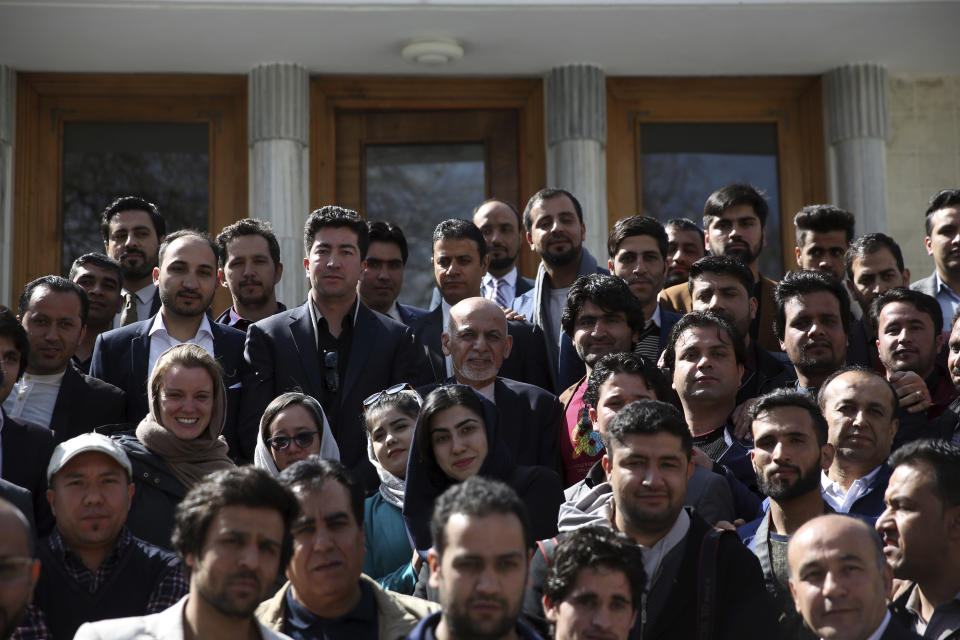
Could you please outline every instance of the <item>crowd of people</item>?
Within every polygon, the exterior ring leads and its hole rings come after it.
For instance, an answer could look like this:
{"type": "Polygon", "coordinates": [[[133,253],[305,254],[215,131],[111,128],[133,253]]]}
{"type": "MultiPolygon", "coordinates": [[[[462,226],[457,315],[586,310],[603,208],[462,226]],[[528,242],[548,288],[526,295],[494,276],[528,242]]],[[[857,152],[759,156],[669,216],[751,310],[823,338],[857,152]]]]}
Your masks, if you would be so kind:
{"type": "Polygon", "coordinates": [[[269,223],[248,217],[212,236],[194,229],[169,230],[157,206],[138,196],[117,197],[100,217],[104,250],[77,257],[66,278],[47,274],[24,285],[16,310],[0,309],[0,639],[249,638],[430,640],[580,638],[652,640],[757,638],[862,640],[960,637],[960,189],[937,192],[924,213],[932,274],[913,283],[896,240],[882,233],[855,234],[855,215],[833,205],[809,205],[794,215],[796,267],[777,281],[758,271],[769,216],[765,196],[749,184],[731,184],[708,195],[701,222],[634,215],[617,220],[609,233],[605,265],[586,249],[584,214],[574,194],[554,187],[534,193],[523,210],[496,198],[479,204],[471,219],[445,219],[433,232],[434,303],[430,310],[400,304],[409,241],[398,226],[330,205],[306,216],[303,239],[307,300],[288,308],[275,297],[287,260],[269,223]],[[518,257],[525,242],[540,260],[534,280],[518,275],[518,257]],[[218,286],[228,288],[233,304],[215,319],[211,307],[218,286]]]}

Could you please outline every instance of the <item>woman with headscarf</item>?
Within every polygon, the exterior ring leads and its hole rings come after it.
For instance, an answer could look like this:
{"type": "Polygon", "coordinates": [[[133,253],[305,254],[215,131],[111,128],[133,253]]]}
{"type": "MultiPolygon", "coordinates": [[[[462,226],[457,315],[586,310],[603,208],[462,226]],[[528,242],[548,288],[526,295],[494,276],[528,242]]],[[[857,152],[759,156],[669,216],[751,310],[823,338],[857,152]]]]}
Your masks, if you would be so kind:
{"type": "Polygon", "coordinates": [[[308,395],[297,392],[287,392],[277,397],[267,406],[261,419],[254,455],[254,465],[269,472],[276,477],[282,471],[293,463],[315,454],[327,460],[340,461],[339,449],[319,401],[308,395]]]}
{"type": "Polygon", "coordinates": [[[363,404],[368,457],[376,470],[381,482],[378,491],[366,499],[364,509],[366,547],[363,572],[380,583],[384,588],[412,595],[421,561],[418,555],[411,561],[413,551],[401,511],[405,492],[405,478],[410,447],[422,400],[409,384],[399,384],[367,397],[363,404]]]}
{"type": "MultiPolygon", "coordinates": [[[[539,540],[556,536],[558,509],[563,500],[562,485],[558,473],[543,466],[516,466],[505,444],[497,435],[497,413],[495,405],[467,385],[446,385],[434,389],[425,399],[419,418],[407,470],[405,498],[403,514],[417,551],[423,558],[432,544],[429,523],[435,499],[450,486],[475,475],[499,480],[510,486],[526,504],[533,538],[539,540]]],[[[520,429],[524,425],[512,425],[520,429]]]]}
{"type": "Polygon", "coordinates": [[[228,456],[228,445],[221,435],[226,417],[226,394],[220,366],[212,356],[199,345],[186,343],[171,347],[158,358],[149,379],[148,390],[149,413],[143,418],[134,431],[112,435],[125,450],[131,461],[136,489],[126,523],[132,534],[166,549],[171,549],[170,533],[173,527],[175,508],[191,487],[209,473],[235,465],[228,456]]]}

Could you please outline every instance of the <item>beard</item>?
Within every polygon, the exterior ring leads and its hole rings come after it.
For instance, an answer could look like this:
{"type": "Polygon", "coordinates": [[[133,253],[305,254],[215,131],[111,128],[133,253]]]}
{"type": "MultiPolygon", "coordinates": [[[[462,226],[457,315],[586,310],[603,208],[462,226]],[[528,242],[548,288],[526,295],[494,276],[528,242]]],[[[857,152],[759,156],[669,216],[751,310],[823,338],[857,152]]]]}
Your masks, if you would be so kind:
{"type": "Polygon", "coordinates": [[[794,365],[798,372],[808,377],[816,377],[828,375],[841,368],[843,361],[843,355],[839,359],[834,356],[829,359],[816,359],[808,357],[802,349],[800,359],[794,365]]]}
{"type": "Polygon", "coordinates": [[[178,303],[176,293],[171,293],[161,288],[160,295],[162,306],[183,317],[196,317],[204,314],[213,302],[214,295],[212,293],[209,297],[203,304],[199,305],[195,308],[185,307],[178,303]]]}
{"type": "Polygon", "coordinates": [[[453,637],[463,640],[494,640],[506,636],[515,625],[521,611],[522,598],[511,608],[510,604],[505,598],[497,597],[485,597],[473,596],[468,599],[462,608],[458,602],[443,602],[444,598],[441,597],[443,613],[443,618],[453,637]],[[477,601],[496,602],[502,609],[501,615],[494,619],[479,621],[472,619],[468,613],[477,601]]]}
{"type": "Polygon", "coordinates": [[[755,251],[751,246],[737,246],[735,247],[724,249],[723,255],[731,257],[738,260],[747,266],[753,263],[758,257],[760,253],[760,247],[757,247],[755,251]]]}
{"type": "Polygon", "coordinates": [[[504,248],[507,254],[506,256],[500,257],[491,256],[489,267],[490,270],[503,270],[512,267],[516,261],[518,255],[518,251],[516,251],[510,256],[509,251],[505,246],[504,248]]]}
{"type": "Polygon", "coordinates": [[[121,259],[120,262],[123,275],[125,280],[130,280],[137,281],[152,275],[154,269],[157,265],[156,262],[151,263],[141,252],[140,254],[144,259],[138,264],[131,264],[121,259]]]}
{"type": "Polygon", "coordinates": [[[544,262],[551,266],[557,267],[560,266],[566,266],[570,264],[579,257],[581,248],[580,246],[575,246],[568,250],[557,253],[552,253],[548,251],[540,254],[544,262]]]}
{"type": "Polygon", "coordinates": [[[672,271],[668,270],[664,284],[664,288],[687,282],[688,280],[688,271],[681,272],[679,271],[672,271]]]}
{"type": "Polygon", "coordinates": [[[254,578],[259,588],[260,594],[251,598],[247,601],[232,597],[227,593],[225,588],[218,591],[209,588],[206,584],[198,585],[198,595],[202,598],[217,611],[226,617],[238,619],[249,618],[259,605],[264,595],[258,576],[252,572],[240,571],[226,578],[228,583],[230,579],[237,577],[254,578]]]}
{"type": "Polygon", "coordinates": [[[819,488],[821,470],[818,459],[815,464],[804,470],[794,465],[782,465],[783,467],[796,470],[799,474],[796,480],[791,484],[784,484],[768,481],[763,473],[757,472],[758,486],[762,495],[768,496],[771,500],[786,501],[799,497],[819,488]]]}
{"type": "Polygon", "coordinates": [[[237,300],[242,306],[250,308],[263,308],[270,300],[270,293],[266,287],[261,287],[261,293],[254,295],[245,295],[241,293],[237,293],[237,300]]]}

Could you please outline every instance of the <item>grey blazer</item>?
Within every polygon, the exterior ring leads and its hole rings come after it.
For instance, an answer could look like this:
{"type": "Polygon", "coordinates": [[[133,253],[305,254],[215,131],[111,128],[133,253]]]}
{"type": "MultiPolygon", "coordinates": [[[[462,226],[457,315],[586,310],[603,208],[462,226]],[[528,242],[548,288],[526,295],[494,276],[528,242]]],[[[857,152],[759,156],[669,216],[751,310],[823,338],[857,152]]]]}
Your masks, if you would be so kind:
{"type": "MultiPolygon", "coordinates": [[[[112,619],[86,623],[80,626],[73,640],[184,640],[183,623],[183,613],[189,594],[175,604],[162,612],[146,616],[112,619]]],[[[251,615],[251,619],[258,625],[262,640],[290,640],[289,636],[279,633],[268,628],[251,615]]]]}
{"type": "Polygon", "coordinates": [[[910,289],[922,292],[933,297],[936,297],[936,273],[935,271],[927,277],[910,284],[910,289]]]}

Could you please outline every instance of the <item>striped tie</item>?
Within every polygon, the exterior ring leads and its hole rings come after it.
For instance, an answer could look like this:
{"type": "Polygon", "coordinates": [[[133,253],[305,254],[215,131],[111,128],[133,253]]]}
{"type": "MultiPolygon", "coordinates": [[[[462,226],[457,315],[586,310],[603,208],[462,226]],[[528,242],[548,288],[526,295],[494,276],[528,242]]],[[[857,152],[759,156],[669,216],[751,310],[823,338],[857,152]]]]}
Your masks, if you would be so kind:
{"type": "Polygon", "coordinates": [[[505,291],[508,284],[505,278],[499,278],[494,280],[494,300],[501,308],[508,308],[508,306],[505,295],[505,291]]]}

